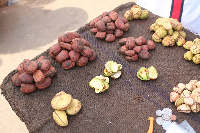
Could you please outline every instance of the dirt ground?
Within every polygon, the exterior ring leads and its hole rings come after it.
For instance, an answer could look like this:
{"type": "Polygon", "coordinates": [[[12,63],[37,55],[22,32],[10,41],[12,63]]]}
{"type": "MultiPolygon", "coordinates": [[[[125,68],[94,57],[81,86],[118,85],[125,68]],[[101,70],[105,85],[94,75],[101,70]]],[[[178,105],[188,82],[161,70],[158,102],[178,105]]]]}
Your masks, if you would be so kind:
{"type": "MultiPolygon", "coordinates": [[[[62,34],[69,31],[76,31],[80,27],[87,23],[105,11],[109,11],[122,4],[133,1],[127,0],[108,0],[86,0],[82,1],[78,0],[20,0],[13,5],[6,7],[0,9],[0,62],[0,84],[10,71],[14,70],[23,59],[31,59],[44,51],[57,42],[57,37],[62,34]]],[[[28,131],[25,125],[17,116],[11,108],[9,104],[1,94],[0,97],[0,133],[24,133],[28,132],[28,131]]],[[[135,2],[138,0],[132,0],[135,2]]]]}

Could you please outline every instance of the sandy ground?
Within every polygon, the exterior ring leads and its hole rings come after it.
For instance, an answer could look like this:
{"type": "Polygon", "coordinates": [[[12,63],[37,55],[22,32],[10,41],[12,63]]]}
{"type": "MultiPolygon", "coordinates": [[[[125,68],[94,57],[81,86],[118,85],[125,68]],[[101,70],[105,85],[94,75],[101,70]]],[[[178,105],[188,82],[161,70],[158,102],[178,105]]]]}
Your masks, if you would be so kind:
{"type": "MultiPolygon", "coordinates": [[[[76,31],[80,27],[87,23],[105,11],[109,11],[120,5],[132,1],[128,0],[86,0],[82,1],[78,0],[20,0],[12,5],[4,8],[0,8],[0,74],[0,84],[10,71],[14,70],[23,59],[31,59],[44,51],[57,42],[57,37],[62,34],[69,31],[76,31]]],[[[0,97],[0,133],[27,133],[28,131],[25,125],[14,112],[11,108],[9,104],[1,94],[0,97]]],[[[135,2],[138,0],[132,0],[135,2]]]]}

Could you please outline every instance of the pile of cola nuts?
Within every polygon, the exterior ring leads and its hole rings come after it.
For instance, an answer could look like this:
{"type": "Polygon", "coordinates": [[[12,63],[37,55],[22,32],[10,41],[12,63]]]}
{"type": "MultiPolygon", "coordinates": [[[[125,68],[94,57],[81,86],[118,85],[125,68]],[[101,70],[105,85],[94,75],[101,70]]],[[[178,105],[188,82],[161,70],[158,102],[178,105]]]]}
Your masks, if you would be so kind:
{"type": "Polygon", "coordinates": [[[12,83],[16,86],[20,86],[21,91],[25,93],[30,93],[34,91],[38,88],[39,89],[44,89],[50,86],[51,84],[51,79],[56,73],[56,69],[51,65],[49,60],[44,56],[40,56],[37,60],[33,61],[28,59],[25,59],[18,65],[17,70],[18,72],[13,75],[12,79],[12,83]]]}
{"type": "Polygon", "coordinates": [[[92,61],[96,59],[96,52],[92,49],[90,47],[90,43],[86,40],[83,38],[80,37],[82,36],[78,33],[74,32],[68,32],[64,34],[59,36],[58,39],[58,43],[57,43],[50,47],[50,56],[55,59],[56,59],[56,61],[60,63],[64,69],[71,69],[77,65],[78,66],[83,66],[87,65],[89,61],[92,61]]]}
{"type": "Polygon", "coordinates": [[[180,83],[172,89],[172,92],[170,94],[170,100],[171,102],[175,102],[175,106],[177,107],[177,111],[179,112],[190,113],[191,111],[195,113],[199,112],[200,110],[200,81],[196,80],[191,80],[188,84],[180,83]]]}
{"type": "Polygon", "coordinates": [[[123,33],[128,31],[130,26],[128,22],[127,18],[123,17],[119,17],[117,13],[118,12],[112,11],[110,12],[104,12],[98,17],[92,20],[90,23],[91,32],[94,34],[97,39],[101,39],[107,41],[107,42],[111,42],[115,41],[116,38],[121,37],[125,34],[123,33]]]}
{"type": "Polygon", "coordinates": [[[119,47],[119,53],[126,55],[125,58],[128,61],[137,61],[138,59],[139,58],[145,60],[149,59],[150,57],[149,49],[150,50],[155,49],[155,45],[153,41],[152,40],[148,40],[148,43],[147,40],[142,36],[141,36],[137,38],[132,37],[122,38],[123,39],[119,40],[119,44],[122,45],[120,49],[119,47]]]}

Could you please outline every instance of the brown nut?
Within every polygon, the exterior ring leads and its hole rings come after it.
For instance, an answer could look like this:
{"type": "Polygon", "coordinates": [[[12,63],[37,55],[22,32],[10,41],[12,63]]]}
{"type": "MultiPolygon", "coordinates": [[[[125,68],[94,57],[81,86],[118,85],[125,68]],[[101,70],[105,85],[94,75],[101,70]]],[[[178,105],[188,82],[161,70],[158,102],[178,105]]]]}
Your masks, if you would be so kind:
{"type": "Polygon", "coordinates": [[[121,37],[125,34],[124,33],[122,30],[118,29],[116,29],[115,32],[115,36],[117,37],[121,37]]]}
{"type": "Polygon", "coordinates": [[[41,70],[37,70],[33,75],[33,78],[36,83],[40,83],[44,81],[45,77],[45,76],[41,70]]]}
{"type": "Polygon", "coordinates": [[[37,60],[38,62],[38,69],[42,70],[43,71],[44,70],[45,71],[49,69],[50,67],[50,61],[43,56],[42,56],[37,60]]]}
{"type": "Polygon", "coordinates": [[[105,39],[107,42],[111,42],[115,41],[116,37],[112,34],[107,34],[105,39]]]}
{"type": "Polygon", "coordinates": [[[86,40],[84,38],[80,38],[84,46],[90,47],[90,43],[86,40]]]}
{"type": "Polygon", "coordinates": [[[75,38],[80,38],[81,36],[81,35],[75,32],[68,32],[62,36],[64,36],[64,42],[69,43],[70,42],[75,38]]]}
{"type": "Polygon", "coordinates": [[[123,21],[124,24],[128,22],[128,19],[125,17],[118,17],[119,20],[123,21]]]}
{"type": "Polygon", "coordinates": [[[19,73],[15,73],[12,78],[12,83],[16,86],[21,86],[21,82],[22,83],[20,79],[19,80],[19,76],[22,74],[18,72],[19,73]]]}
{"type": "Polygon", "coordinates": [[[98,30],[104,32],[106,31],[106,27],[104,22],[102,21],[98,21],[95,25],[98,30]]]}
{"type": "Polygon", "coordinates": [[[141,48],[141,50],[147,50],[148,51],[149,50],[148,45],[142,45],[141,48]]]}
{"type": "Polygon", "coordinates": [[[26,83],[33,83],[33,76],[32,75],[25,72],[24,72],[20,74],[18,78],[19,78],[21,82],[26,83]]]}
{"type": "Polygon", "coordinates": [[[23,62],[21,62],[18,66],[17,68],[18,72],[22,73],[25,72],[23,62]]]}
{"type": "Polygon", "coordinates": [[[88,59],[90,61],[91,61],[95,60],[97,56],[96,52],[92,49],[91,48],[92,54],[88,59]]]}
{"type": "Polygon", "coordinates": [[[136,38],[135,41],[135,42],[137,46],[141,46],[143,43],[141,39],[140,38],[136,38]]]}
{"type": "Polygon", "coordinates": [[[132,56],[127,56],[124,58],[128,61],[137,61],[138,59],[138,55],[136,54],[132,56]]]}
{"type": "Polygon", "coordinates": [[[50,66],[49,70],[43,71],[42,71],[45,76],[46,77],[50,77],[50,78],[54,76],[56,74],[56,70],[55,67],[51,66],[50,66]]]}
{"type": "Polygon", "coordinates": [[[25,93],[30,93],[36,90],[36,86],[33,84],[22,83],[21,86],[20,90],[25,93]]]}
{"type": "Polygon", "coordinates": [[[69,58],[69,52],[66,50],[62,50],[57,56],[56,54],[56,58],[55,56],[57,62],[61,63],[67,59],[69,58]]]}
{"type": "Polygon", "coordinates": [[[81,54],[73,50],[72,49],[69,53],[69,56],[72,61],[75,62],[79,59],[80,55],[81,54]]]}
{"type": "Polygon", "coordinates": [[[106,30],[115,30],[116,29],[115,24],[114,22],[109,22],[111,23],[107,23],[106,28],[106,30]]]}
{"type": "Polygon", "coordinates": [[[63,49],[70,50],[68,51],[72,50],[72,45],[69,43],[60,42],[59,44],[61,48],[62,47],[63,49]]]}
{"type": "Polygon", "coordinates": [[[117,12],[113,11],[112,10],[109,14],[109,16],[111,19],[111,20],[115,21],[118,17],[118,16],[117,12]]]}
{"type": "Polygon", "coordinates": [[[38,62],[37,61],[33,61],[26,59],[24,61],[23,59],[24,68],[25,72],[29,74],[33,74],[38,68],[38,62]]]}
{"type": "Polygon", "coordinates": [[[146,45],[147,41],[146,40],[143,36],[141,36],[138,38],[142,41],[142,45],[146,45]]]}
{"type": "Polygon", "coordinates": [[[137,53],[139,53],[141,51],[142,47],[143,46],[136,46],[132,49],[137,53]]]}
{"type": "Polygon", "coordinates": [[[131,38],[128,38],[126,42],[126,47],[130,50],[131,50],[136,46],[135,39],[131,38]]]}
{"type": "Polygon", "coordinates": [[[127,41],[127,38],[123,38],[119,40],[119,44],[121,45],[125,45],[127,41]]]}
{"type": "Polygon", "coordinates": [[[79,53],[82,55],[86,57],[88,57],[92,56],[92,51],[89,47],[85,46],[84,45],[84,49],[79,53]]]}
{"type": "Polygon", "coordinates": [[[76,61],[76,65],[79,66],[83,66],[87,65],[88,61],[88,57],[82,56],[76,61]]]}
{"type": "Polygon", "coordinates": [[[97,28],[92,28],[91,31],[94,35],[95,34],[99,31],[97,28]]]}
{"type": "Polygon", "coordinates": [[[115,25],[118,29],[123,30],[125,29],[125,25],[122,20],[118,19],[115,21],[115,25]]]}
{"type": "Polygon", "coordinates": [[[123,46],[119,49],[119,53],[124,54],[126,53],[124,52],[128,50],[128,49],[126,45],[123,46]]]}
{"type": "Polygon", "coordinates": [[[135,51],[133,50],[127,50],[126,52],[125,50],[125,55],[130,56],[131,56],[135,55],[135,51]]]}
{"type": "Polygon", "coordinates": [[[111,22],[111,18],[108,16],[105,16],[101,19],[105,24],[111,22]]]}
{"type": "Polygon", "coordinates": [[[155,45],[153,41],[152,40],[148,40],[147,44],[149,49],[151,49],[149,50],[155,49],[155,45]]]}
{"type": "Polygon", "coordinates": [[[130,26],[130,24],[129,23],[125,23],[125,29],[124,30],[125,32],[129,30],[130,26]]]}
{"type": "Polygon", "coordinates": [[[60,45],[58,44],[60,43],[57,43],[55,44],[54,45],[50,47],[50,54],[54,55],[54,56],[58,54],[58,52],[59,54],[62,49],[60,45]]]}
{"type": "Polygon", "coordinates": [[[106,35],[106,32],[102,32],[100,31],[96,33],[95,37],[98,39],[104,39],[106,35]]]}
{"type": "Polygon", "coordinates": [[[83,50],[84,46],[82,40],[80,38],[76,38],[72,40],[72,49],[77,52],[79,52],[83,50]]]}
{"type": "Polygon", "coordinates": [[[150,55],[148,51],[146,50],[141,50],[138,54],[139,58],[145,60],[149,59],[150,57],[150,55]]]}
{"type": "Polygon", "coordinates": [[[106,33],[109,34],[114,34],[115,31],[111,30],[107,30],[106,33]]]}
{"type": "Polygon", "coordinates": [[[51,78],[47,77],[48,78],[45,78],[43,82],[39,83],[35,83],[36,87],[39,89],[44,89],[50,86],[51,84],[51,78]]]}
{"type": "Polygon", "coordinates": [[[62,63],[62,67],[65,69],[73,69],[71,68],[75,67],[75,62],[71,60],[67,60],[62,63]]]}

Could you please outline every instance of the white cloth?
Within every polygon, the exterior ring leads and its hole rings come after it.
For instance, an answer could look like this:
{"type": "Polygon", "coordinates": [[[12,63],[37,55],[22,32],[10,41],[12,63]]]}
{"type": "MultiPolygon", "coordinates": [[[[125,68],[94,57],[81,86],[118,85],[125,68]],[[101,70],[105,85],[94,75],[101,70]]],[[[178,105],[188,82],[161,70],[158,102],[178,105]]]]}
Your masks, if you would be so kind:
{"type": "MultiPolygon", "coordinates": [[[[183,11],[181,19],[181,24],[182,22],[183,27],[189,30],[195,34],[200,35],[200,1],[198,0],[184,0],[183,11]]],[[[172,4],[172,0],[137,0],[137,4],[142,7],[161,17],[166,17],[166,18],[170,17],[170,13],[172,4]]]]}

